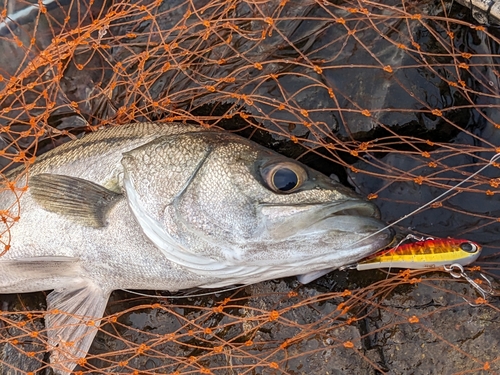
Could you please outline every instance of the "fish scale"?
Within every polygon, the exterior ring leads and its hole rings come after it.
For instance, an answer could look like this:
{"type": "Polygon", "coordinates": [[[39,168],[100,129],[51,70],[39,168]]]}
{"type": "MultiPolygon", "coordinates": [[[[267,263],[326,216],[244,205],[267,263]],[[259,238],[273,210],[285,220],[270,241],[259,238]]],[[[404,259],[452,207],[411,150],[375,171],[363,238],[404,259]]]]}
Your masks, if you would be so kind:
{"type": "Polygon", "coordinates": [[[39,157],[26,174],[22,168],[9,174],[20,189],[28,183],[28,190],[19,198],[9,191],[0,193],[0,209],[8,210],[19,200],[20,210],[18,222],[10,229],[11,247],[0,259],[0,293],[18,293],[49,290],[45,319],[49,343],[53,348],[50,358],[51,366],[61,375],[70,374],[79,359],[85,357],[96,333],[110,294],[115,289],[153,289],[174,291],[196,287],[210,288],[253,283],[274,278],[301,275],[310,280],[321,270],[334,269],[357,261],[385,247],[392,241],[394,233],[380,221],[377,207],[342,185],[301,164],[236,135],[185,124],[142,123],[104,129],[67,143],[39,157]],[[274,172],[280,170],[291,180],[292,190],[280,191],[273,182],[274,172]]]}

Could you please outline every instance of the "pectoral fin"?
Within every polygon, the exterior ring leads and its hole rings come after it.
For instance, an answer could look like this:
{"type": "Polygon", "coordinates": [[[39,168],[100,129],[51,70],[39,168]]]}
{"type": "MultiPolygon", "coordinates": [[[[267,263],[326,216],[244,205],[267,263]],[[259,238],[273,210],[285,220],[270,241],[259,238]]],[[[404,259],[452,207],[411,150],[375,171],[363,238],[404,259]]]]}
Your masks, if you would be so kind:
{"type": "Polygon", "coordinates": [[[76,366],[79,360],[85,357],[96,334],[108,300],[110,292],[102,290],[99,286],[88,280],[80,279],[62,289],[55,290],[47,296],[47,313],[45,317],[49,346],[51,350],[51,365],[60,375],[69,375],[76,366]]]}
{"type": "Polygon", "coordinates": [[[81,224],[97,228],[105,226],[105,219],[107,211],[113,206],[121,195],[93,182],[79,178],[64,175],[50,174],[41,174],[30,177],[29,184],[30,192],[35,201],[45,210],[63,215],[81,224]]]}

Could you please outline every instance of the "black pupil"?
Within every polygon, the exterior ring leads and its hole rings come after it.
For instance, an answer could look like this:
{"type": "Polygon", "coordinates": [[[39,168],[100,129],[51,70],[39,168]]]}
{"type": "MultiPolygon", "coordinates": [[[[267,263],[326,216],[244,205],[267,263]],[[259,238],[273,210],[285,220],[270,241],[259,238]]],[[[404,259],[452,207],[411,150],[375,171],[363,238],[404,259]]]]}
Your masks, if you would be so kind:
{"type": "Polygon", "coordinates": [[[475,246],[474,246],[470,243],[466,242],[461,244],[460,243],[460,248],[464,251],[469,252],[469,253],[474,251],[475,250],[475,246]]]}
{"type": "Polygon", "coordinates": [[[286,192],[291,190],[296,187],[298,182],[298,178],[297,174],[293,171],[287,168],[281,168],[275,172],[273,178],[274,186],[280,191],[286,192]]]}

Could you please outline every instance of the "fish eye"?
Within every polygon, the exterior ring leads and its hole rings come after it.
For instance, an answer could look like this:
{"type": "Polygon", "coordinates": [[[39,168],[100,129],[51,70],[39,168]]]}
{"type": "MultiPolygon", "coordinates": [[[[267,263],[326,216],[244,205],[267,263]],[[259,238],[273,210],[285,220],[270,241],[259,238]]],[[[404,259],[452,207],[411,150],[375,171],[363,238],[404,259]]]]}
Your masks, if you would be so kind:
{"type": "Polygon", "coordinates": [[[307,177],[307,173],[300,165],[289,162],[284,162],[265,167],[262,171],[262,175],[266,183],[270,189],[278,193],[291,193],[301,186],[307,177]]]}
{"type": "Polygon", "coordinates": [[[275,188],[280,191],[285,192],[295,189],[299,182],[299,178],[295,172],[290,169],[286,168],[277,169],[272,177],[272,181],[275,188]]]}
{"type": "Polygon", "coordinates": [[[479,246],[471,242],[464,242],[459,245],[459,248],[468,253],[474,253],[478,251],[479,250],[479,246]]]}

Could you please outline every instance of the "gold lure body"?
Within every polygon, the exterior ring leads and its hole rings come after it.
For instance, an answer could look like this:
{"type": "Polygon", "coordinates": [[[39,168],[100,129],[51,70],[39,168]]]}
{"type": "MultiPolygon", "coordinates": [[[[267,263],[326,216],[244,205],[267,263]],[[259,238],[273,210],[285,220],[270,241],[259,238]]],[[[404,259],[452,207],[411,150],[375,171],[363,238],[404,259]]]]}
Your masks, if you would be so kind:
{"type": "Polygon", "coordinates": [[[463,266],[467,265],[475,261],[479,257],[481,250],[481,246],[471,241],[460,239],[427,239],[420,241],[399,245],[395,247],[375,254],[363,260],[356,264],[356,269],[360,271],[365,270],[383,268],[400,268],[419,269],[434,268],[452,264],[459,264],[463,266]]]}

